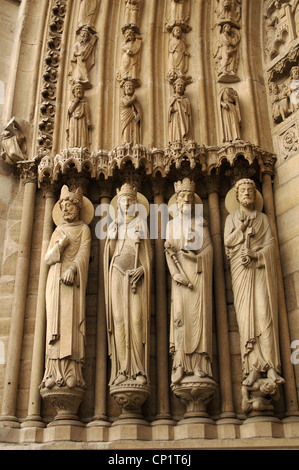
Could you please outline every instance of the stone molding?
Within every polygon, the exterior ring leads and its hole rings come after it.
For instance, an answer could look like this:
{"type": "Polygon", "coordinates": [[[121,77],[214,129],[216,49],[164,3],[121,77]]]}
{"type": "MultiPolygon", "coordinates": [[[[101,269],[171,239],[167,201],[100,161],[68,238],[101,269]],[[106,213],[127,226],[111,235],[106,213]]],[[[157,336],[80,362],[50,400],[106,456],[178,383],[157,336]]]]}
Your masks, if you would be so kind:
{"type": "Polygon", "coordinates": [[[218,172],[222,164],[226,161],[232,168],[241,155],[251,165],[257,163],[262,174],[266,171],[270,171],[273,175],[276,157],[273,153],[263,150],[259,147],[248,142],[240,141],[228,143],[220,147],[207,147],[199,144],[194,141],[189,141],[185,143],[176,142],[163,149],[150,149],[138,144],[128,144],[117,147],[111,151],[101,150],[94,152],[82,148],[64,149],[54,157],[47,155],[42,157],[38,165],[38,176],[39,186],[44,180],[57,181],[61,175],[65,174],[71,169],[75,168],[79,173],[86,172],[91,179],[98,180],[102,173],[105,179],[113,176],[116,169],[121,170],[126,166],[127,162],[131,162],[135,171],[143,166],[146,174],[154,177],[159,173],[165,178],[173,167],[180,169],[183,161],[189,161],[191,171],[198,165],[204,175],[210,176],[214,170],[218,172]]]}

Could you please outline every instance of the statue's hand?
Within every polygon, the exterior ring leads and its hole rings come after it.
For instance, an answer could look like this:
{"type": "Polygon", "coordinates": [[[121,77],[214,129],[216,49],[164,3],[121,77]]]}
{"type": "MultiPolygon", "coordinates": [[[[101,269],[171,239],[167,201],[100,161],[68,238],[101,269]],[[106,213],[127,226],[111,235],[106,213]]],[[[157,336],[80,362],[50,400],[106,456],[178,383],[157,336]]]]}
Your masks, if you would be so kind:
{"type": "Polygon", "coordinates": [[[182,285],[187,286],[189,285],[189,281],[186,277],[181,274],[177,273],[178,274],[174,274],[173,278],[177,283],[182,285]]]}
{"type": "Polygon", "coordinates": [[[241,252],[241,256],[244,257],[248,257],[255,260],[257,259],[257,255],[254,251],[244,247],[245,248],[242,248],[241,252]]]}
{"type": "Polygon", "coordinates": [[[68,235],[64,235],[59,241],[58,243],[60,251],[63,251],[70,243],[70,241],[68,237],[66,236],[68,235]]]}
{"type": "Polygon", "coordinates": [[[60,282],[61,282],[66,285],[71,286],[73,285],[75,276],[75,273],[73,269],[69,268],[69,270],[68,268],[62,276],[61,275],[60,282]]]}
{"type": "Polygon", "coordinates": [[[130,271],[131,280],[131,284],[132,284],[136,285],[140,279],[143,274],[144,274],[144,270],[142,266],[139,267],[130,271]]]}

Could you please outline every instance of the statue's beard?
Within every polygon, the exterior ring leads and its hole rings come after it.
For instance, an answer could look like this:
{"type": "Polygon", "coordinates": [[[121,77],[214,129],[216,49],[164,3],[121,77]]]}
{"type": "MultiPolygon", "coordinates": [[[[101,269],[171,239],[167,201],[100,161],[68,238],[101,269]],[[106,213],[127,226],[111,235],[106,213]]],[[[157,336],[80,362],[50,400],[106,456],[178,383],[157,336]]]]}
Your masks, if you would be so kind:
{"type": "Polygon", "coordinates": [[[247,207],[253,204],[255,202],[252,199],[248,198],[243,198],[241,202],[243,206],[247,207]]]}

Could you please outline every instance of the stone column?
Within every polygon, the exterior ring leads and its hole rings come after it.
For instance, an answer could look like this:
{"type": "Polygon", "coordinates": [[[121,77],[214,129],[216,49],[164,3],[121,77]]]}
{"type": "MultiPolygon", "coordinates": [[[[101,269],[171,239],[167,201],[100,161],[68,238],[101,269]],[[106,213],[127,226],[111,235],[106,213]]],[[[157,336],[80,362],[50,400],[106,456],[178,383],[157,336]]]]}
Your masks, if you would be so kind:
{"type": "Polygon", "coordinates": [[[227,317],[227,309],[225,279],[223,257],[223,244],[221,228],[219,201],[219,180],[217,176],[211,176],[207,181],[208,200],[209,204],[210,226],[210,231],[213,247],[214,292],[216,315],[217,336],[218,348],[220,385],[221,407],[221,418],[235,418],[233,403],[232,382],[231,377],[229,339],[227,317]]]}
{"type": "Polygon", "coordinates": [[[33,160],[18,163],[18,168],[20,172],[21,179],[25,185],[24,190],[23,206],[19,239],[19,247],[15,279],[14,299],[12,308],[10,330],[4,381],[2,412],[0,419],[0,426],[8,425],[12,427],[20,427],[16,415],[16,409],[22,346],[24,321],[26,307],[27,289],[30,260],[31,246],[35,204],[36,188],[37,181],[36,176],[36,164],[33,160]]]}
{"type": "MultiPolygon", "coordinates": [[[[156,420],[166,419],[167,420],[171,418],[169,400],[169,385],[168,362],[168,346],[169,344],[167,330],[167,288],[166,265],[164,250],[164,242],[162,230],[162,225],[163,219],[157,219],[157,232],[155,242],[155,288],[156,310],[156,342],[157,372],[157,409],[156,420]]],[[[153,185],[154,197],[154,203],[158,208],[164,204],[163,181],[155,181],[153,185]]],[[[161,211],[161,218],[164,216],[161,211]]]]}
{"type": "Polygon", "coordinates": [[[47,184],[42,187],[44,194],[45,204],[42,245],[41,248],[41,256],[39,280],[37,301],[36,316],[34,339],[32,361],[31,375],[28,408],[28,415],[22,427],[44,427],[41,416],[41,397],[39,387],[41,383],[43,375],[44,363],[45,336],[46,328],[46,284],[49,267],[44,261],[46,252],[48,248],[53,229],[52,211],[55,204],[55,191],[53,186],[47,184]]]}
{"type": "MultiPolygon", "coordinates": [[[[91,425],[108,425],[107,418],[107,343],[106,322],[105,299],[104,283],[103,262],[105,243],[106,239],[99,239],[99,249],[98,286],[98,306],[97,329],[97,345],[96,360],[95,383],[95,398],[94,417],[91,425]]],[[[110,185],[104,183],[100,189],[100,204],[105,204],[109,205],[111,197],[110,190],[110,185]]],[[[106,213],[102,214],[102,218],[106,218],[106,213]]],[[[106,231],[108,228],[108,222],[107,224],[106,231]]]]}
{"type": "Polygon", "coordinates": [[[280,344],[280,348],[282,368],[282,375],[285,380],[284,392],[286,411],[286,416],[299,416],[295,379],[293,366],[290,359],[291,353],[290,342],[290,338],[285,299],[282,273],[277,230],[275,219],[275,213],[272,183],[273,167],[274,161],[267,161],[265,167],[262,172],[262,186],[264,202],[264,210],[268,217],[276,242],[278,286],[279,310],[279,322],[280,344]]]}

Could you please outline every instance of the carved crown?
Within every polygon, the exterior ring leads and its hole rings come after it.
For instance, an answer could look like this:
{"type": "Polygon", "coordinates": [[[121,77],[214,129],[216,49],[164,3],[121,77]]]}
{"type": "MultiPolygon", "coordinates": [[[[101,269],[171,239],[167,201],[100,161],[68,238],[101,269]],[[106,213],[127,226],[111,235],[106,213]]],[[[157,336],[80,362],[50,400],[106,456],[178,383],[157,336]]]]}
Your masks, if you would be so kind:
{"type": "Polygon", "coordinates": [[[128,183],[126,183],[122,185],[120,191],[118,188],[117,192],[117,196],[120,197],[126,195],[131,196],[135,198],[137,198],[137,189],[130,184],[128,183]]]}
{"type": "Polygon", "coordinates": [[[185,178],[181,181],[177,181],[179,182],[174,183],[174,187],[175,191],[177,194],[182,191],[188,191],[195,192],[195,183],[190,181],[190,179],[189,178],[185,178]]]}

